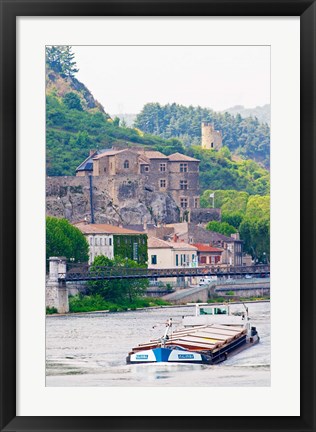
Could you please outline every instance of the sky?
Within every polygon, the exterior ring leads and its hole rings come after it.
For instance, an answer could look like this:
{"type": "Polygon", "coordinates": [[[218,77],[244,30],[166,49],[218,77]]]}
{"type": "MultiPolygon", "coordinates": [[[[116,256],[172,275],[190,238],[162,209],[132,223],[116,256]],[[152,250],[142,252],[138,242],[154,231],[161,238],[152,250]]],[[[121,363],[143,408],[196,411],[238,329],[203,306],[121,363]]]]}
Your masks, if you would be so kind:
{"type": "Polygon", "coordinates": [[[270,103],[270,47],[266,46],[72,46],[79,71],[76,76],[78,80],[84,83],[109,114],[139,113],[146,103],[157,102],[161,104],[174,103],[204,107],[219,111],[238,105],[250,108],[270,103]]]}

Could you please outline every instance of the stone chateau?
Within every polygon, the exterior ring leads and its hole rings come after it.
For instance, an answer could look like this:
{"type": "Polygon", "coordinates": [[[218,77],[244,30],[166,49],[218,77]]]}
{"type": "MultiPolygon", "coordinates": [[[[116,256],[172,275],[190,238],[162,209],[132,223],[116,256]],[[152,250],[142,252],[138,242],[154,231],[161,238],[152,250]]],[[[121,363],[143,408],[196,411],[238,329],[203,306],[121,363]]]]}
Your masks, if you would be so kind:
{"type": "Polygon", "coordinates": [[[145,182],[145,188],[150,192],[155,192],[168,193],[174,200],[180,211],[180,218],[183,220],[188,220],[190,216],[190,209],[198,209],[200,196],[199,183],[199,160],[179,153],[175,153],[167,156],[158,151],[154,151],[134,148],[117,150],[106,150],[99,152],[91,152],[90,156],[76,169],[76,176],[86,176],[91,175],[95,177],[103,176],[112,180],[112,188],[108,191],[114,201],[118,195],[124,195],[124,189],[127,195],[133,178],[134,182],[137,177],[145,182]]]}
{"type": "MultiPolygon", "coordinates": [[[[149,223],[160,224],[181,222],[206,223],[211,220],[220,220],[220,209],[200,209],[199,166],[200,160],[178,153],[167,156],[160,152],[146,148],[134,146],[125,148],[120,147],[95,151],[90,151],[90,155],[76,168],[76,177],[48,177],[46,183],[46,213],[51,216],[64,217],[73,222],[84,219],[93,223],[107,223],[115,225],[124,225],[149,223]]],[[[207,148],[219,149],[222,143],[220,132],[216,131],[210,123],[202,122],[202,147],[207,148]]]]}

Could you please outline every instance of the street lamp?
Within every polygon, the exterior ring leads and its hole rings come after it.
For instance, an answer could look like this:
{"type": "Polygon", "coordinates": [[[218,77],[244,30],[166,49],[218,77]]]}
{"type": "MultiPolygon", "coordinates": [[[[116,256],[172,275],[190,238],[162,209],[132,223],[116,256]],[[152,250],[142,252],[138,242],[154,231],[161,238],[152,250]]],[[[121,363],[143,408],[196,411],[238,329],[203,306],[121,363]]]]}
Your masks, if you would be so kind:
{"type": "Polygon", "coordinates": [[[212,207],[214,210],[215,206],[215,193],[214,192],[210,194],[209,197],[210,198],[212,198],[212,207]]]}

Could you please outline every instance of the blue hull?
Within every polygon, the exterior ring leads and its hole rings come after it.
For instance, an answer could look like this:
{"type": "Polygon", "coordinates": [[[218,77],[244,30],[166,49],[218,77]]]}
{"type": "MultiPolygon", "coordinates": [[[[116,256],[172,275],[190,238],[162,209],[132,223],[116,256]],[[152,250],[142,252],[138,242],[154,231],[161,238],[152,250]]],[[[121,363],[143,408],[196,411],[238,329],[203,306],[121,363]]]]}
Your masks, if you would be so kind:
{"type": "Polygon", "coordinates": [[[153,349],[141,351],[136,353],[130,354],[127,358],[127,363],[131,364],[146,363],[162,363],[160,362],[169,363],[196,363],[198,364],[209,363],[210,358],[208,356],[198,353],[184,350],[179,347],[173,348],[167,348],[159,347],[153,349]]]}

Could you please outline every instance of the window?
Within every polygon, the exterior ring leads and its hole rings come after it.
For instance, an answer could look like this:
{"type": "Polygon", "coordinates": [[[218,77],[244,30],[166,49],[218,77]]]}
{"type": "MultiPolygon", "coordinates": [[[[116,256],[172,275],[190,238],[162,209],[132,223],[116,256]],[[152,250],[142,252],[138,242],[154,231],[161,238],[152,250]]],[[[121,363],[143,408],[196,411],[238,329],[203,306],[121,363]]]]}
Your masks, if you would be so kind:
{"type": "Polygon", "coordinates": [[[200,263],[202,264],[206,264],[206,256],[201,256],[200,259],[200,263]]]}
{"type": "Polygon", "coordinates": [[[90,237],[90,245],[93,245],[93,239],[94,238],[90,237]]]}
{"type": "Polygon", "coordinates": [[[145,166],[144,169],[145,172],[149,172],[149,166],[145,166]]]}
{"type": "Polygon", "coordinates": [[[128,169],[129,167],[129,162],[130,161],[126,160],[124,162],[124,169],[128,169]]]}
{"type": "Polygon", "coordinates": [[[176,266],[179,266],[179,257],[177,253],[176,256],[176,266]]]}
{"type": "Polygon", "coordinates": [[[112,246],[112,238],[109,238],[109,246],[112,246]]]}
{"type": "Polygon", "coordinates": [[[180,180],[180,189],[182,190],[186,190],[188,189],[188,185],[186,180],[180,180]]]}
{"type": "Polygon", "coordinates": [[[192,244],[193,244],[193,237],[189,237],[189,243],[192,244]]]}
{"type": "Polygon", "coordinates": [[[157,255],[151,255],[151,264],[155,265],[156,263],[157,265],[157,255]]]}
{"type": "Polygon", "coordinates": [[[104,172],[106,172],[106,167],[104,167],[104,172]]]}
{"type": "Polygon", "coordinates": [[[98,245],[98,238],[96,236],[95,241],[95,245],[98,245]]]}
{"type": "Polygon", "coordinates": [[[194,198],[194,207],[197,208],[199,207],[199,198],[194,198]]]}
{"type": "Polygon", "coordinates": [[[183,208],[187,208],[188,206],[188,199],[186,198],[181,198],[180,201],[180,207],[183,208]]]}
{"type": "Polygon", "coordinates": [[[186,163],[180,163],[180,172],[187,172],[188,170],[188,164],[186,163]]]}
{"type": "Polygon", "coordinates": [[[166,180],[165,179],[161,179],[160,182],[160,188],[165,188],[166,186],[166,180]]]}
{"type": "Polygon", "coordinates": [[[160,172],[165,172],[166,170],[166,163],[160,163],[160,172]]]}

